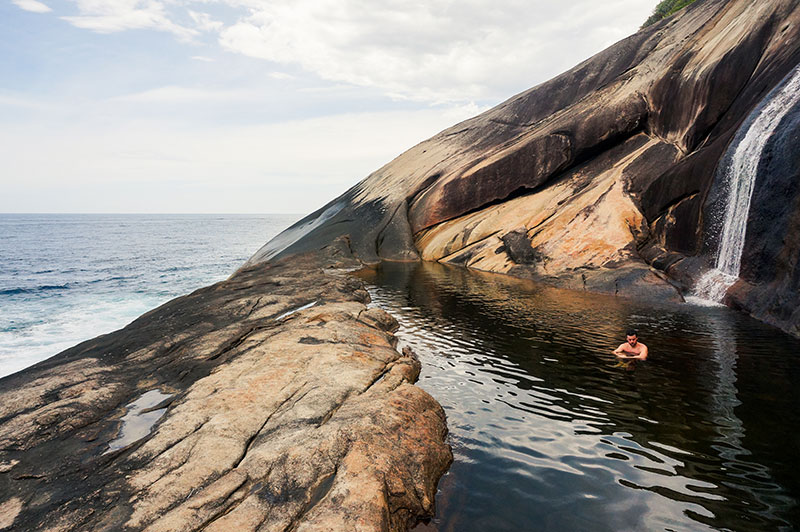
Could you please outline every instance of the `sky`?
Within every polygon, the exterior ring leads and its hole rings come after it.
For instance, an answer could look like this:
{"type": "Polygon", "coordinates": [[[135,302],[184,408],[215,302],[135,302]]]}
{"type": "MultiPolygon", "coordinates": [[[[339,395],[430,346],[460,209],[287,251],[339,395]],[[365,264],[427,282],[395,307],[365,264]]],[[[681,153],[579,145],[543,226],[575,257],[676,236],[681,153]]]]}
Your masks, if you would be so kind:
{"type": "Polygon", "coordinates": [[[658,0],[575,0],[568,2],[535,0],[0,0],[0,212],[173,213],[306,213],[315,210],[415,144],[560,73],[637,30],[658,0]]]}

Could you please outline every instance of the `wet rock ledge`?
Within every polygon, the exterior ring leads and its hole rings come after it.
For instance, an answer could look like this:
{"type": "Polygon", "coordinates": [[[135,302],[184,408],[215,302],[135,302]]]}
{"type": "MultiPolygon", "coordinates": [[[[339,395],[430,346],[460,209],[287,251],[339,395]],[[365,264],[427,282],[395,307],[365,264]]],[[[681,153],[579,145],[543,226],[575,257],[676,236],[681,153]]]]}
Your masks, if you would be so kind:
{"type": "Polygon", "coordinates": [[[124,329],[81,344],[20,373],[0,380],[0,530],[296,531],[311,530],[405,530],[421,518],[432,515],[436,484],[452,460],[442,408],[425,392],[414,385],[421,364],[409,350],[396,351],[395,320],[380,309],[367,309],[368,293],[340,268],[355,266],[328,251],[250,267],[230,279],[176,299],[140,317],[124,329]]]}

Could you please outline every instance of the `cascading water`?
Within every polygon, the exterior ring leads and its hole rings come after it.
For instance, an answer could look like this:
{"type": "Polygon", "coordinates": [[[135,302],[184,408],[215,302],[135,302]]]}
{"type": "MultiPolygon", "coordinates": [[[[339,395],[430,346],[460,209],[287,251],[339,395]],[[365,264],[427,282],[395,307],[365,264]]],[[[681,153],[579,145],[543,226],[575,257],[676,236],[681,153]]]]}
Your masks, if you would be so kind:
{"type": "Polygon", "coordinates": [[[735,147],[723,174],[726,196],[724,217],[715,264],[698,282],[692,295],[702,300],[721,302],[728,288],[738,279],[746,233],[747,221],[759,163],[768,140],[784,116],[800,99],[800,67],[798,67],[781,89],[772,95],[769,101],[750,122],[747,131],[735,147]]]}

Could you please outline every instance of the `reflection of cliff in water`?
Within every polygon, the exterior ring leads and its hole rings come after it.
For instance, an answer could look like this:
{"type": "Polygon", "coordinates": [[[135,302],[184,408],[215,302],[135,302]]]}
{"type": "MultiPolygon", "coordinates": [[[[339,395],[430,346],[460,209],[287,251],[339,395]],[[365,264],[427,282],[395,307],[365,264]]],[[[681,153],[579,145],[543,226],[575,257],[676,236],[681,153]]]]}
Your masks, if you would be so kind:
{"type": "Polygon", "coordinates": [[[593,522],[592,530],[653,526],[700,529],[704,526],[736,529],[783,526],[796,521],[800,482],[792,473],[800,464],[796,455],[800,402],[790,383],[800,377],[799,341],[724,308],[700,309],[676,305],[654,307],[606,296],[560,290],[506,277],[431,264],[385,265],[376,273],[366,275],[376,302],[397,316],[403,326],[398,336],[418,352],[424,364],[420,384],[446,407],[457,462],[440,484],[439,515],[428,527],[440,530],[514,529],[535,526],[554,529],[576,529],[593,522]],[[616,366],[610,351],[623,340],[626,326],[636,326],[652,354],[650,359],[626,370],[616,366]]]}
{"type": "Polygon", "coordinates": [[[737,347],[736,332],[729,321],[713,314],[708,317],[708,324],[713,332],[715,372],[716,384],[709,405],[709,411],[717,433],[717,440],[712,446],[717,453],[728,476],[739,481],[728,480],[728,485],[731,489],[748,490],[756,502],[749,507],[749,511],[768,521],[771,516],[784,514],[795,504],[791,498],[782,495],[782,488],[773,478],[773,473],[770,468],[754,459],[744,442],[746,432],[745,427],[735,410],[743,404],[738,398],[737,379],[737,347]]]}

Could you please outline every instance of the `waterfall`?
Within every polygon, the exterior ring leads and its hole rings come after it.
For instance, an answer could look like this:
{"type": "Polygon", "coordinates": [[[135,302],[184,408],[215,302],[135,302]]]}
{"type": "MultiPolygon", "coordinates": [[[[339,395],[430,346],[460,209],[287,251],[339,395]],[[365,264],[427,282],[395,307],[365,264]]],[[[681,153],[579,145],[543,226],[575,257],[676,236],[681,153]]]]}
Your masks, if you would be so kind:
{"type": "Polygon", "coordinates": [[[728,288],[738,279],[746,233],[747,221],[759,163],[767,142],[785,114],[800,100],[800,67],[792,73],[788,82],[775,93],[770,94],[768,103],[760,109],[754,119],[750,121],[747,131],[736,146],[722,175],[726,194],[723,224],[714,268],[708,271],[696,284],[693,295],[701,299],[717,302],[721,302],[728,288]]]}

